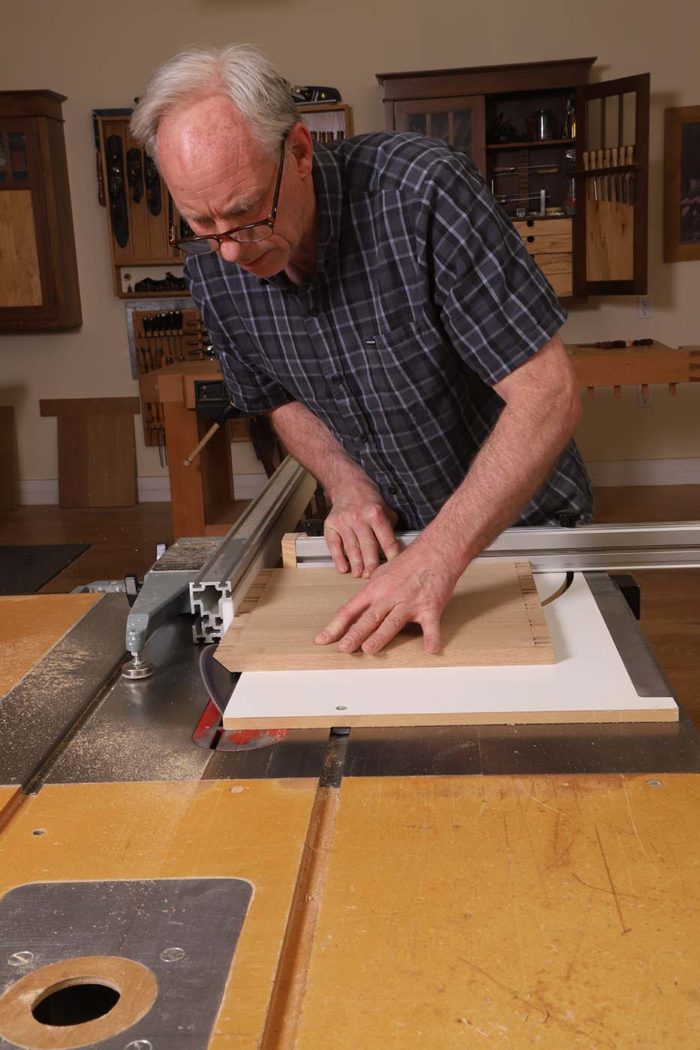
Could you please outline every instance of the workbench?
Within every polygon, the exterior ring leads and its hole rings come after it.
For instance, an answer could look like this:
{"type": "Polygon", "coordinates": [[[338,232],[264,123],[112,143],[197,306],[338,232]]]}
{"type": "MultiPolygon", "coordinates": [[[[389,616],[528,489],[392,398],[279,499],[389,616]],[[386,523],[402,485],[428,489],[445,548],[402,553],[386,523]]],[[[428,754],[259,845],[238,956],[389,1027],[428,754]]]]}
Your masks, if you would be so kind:
{"type": "MultiPolygon", "coordinates": [[[[231,445],[235,430],[230,422],[225,423],[208,443],[194,464],[188,465],[183,462],[204,436],[212,421],[196,415],[196,383],[222,380],[218,363],[211,361],[182,361],[152,371],[140,378],[141,400],[162,406],[167,449],[174,536],[193,535],[225,535],[235,518],[233,475],[231,445]]],[[[236,421],[236,438],[245,440],[248,436],[241,421],[236,421]]]]}
{"type": "MultiPolygon", "coordinates": [[[[676,723],[614,725],[500,725],[290,730],[269,746],[240,750],[242,736],[222,731],[199,672],[190,616],[174,615],[155,629],[145,644],[153,674],[137,681],[120,675],[132,611],[123,592],[58,596],[62,610],[0,698],[0,844],[4,857],[0,885],[0,1047],[78,1047],[185,1050],[459,1048],[486,1043],[502,1047],[696,1049],[700,1013],[695,987],[700,957],[697,817],[700,803],[700,738],[682,709],[676,723]],[[122,990],[121,1005],[69,1026],[29,1021],[27,1004],[66,984],[80,988],[79,1009],[95,1012],[99,986],[122,990]]],[[[620,591],[602,567],[589,572],[605,624],[628,665],[644,676],[648,690],[668,688],[620,591]]],[[[234,606],[238,583],[257,568],[252,560],[231,574],[234,606]]],[[[33,623],[31,605],[47,595],[22,598],[24,622],[33,623]]],[[[612,554],[600,541],[600,563],[612,554]]]]}

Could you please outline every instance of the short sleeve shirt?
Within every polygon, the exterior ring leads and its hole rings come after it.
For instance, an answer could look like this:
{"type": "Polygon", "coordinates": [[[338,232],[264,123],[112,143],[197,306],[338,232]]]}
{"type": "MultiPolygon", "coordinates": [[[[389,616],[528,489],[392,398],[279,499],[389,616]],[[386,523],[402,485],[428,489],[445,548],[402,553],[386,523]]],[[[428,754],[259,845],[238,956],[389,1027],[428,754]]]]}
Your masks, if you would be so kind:
{"type": "MultiPolygon", "coordinates": [[[[313,175],[317,207],[317,254],[315,271],[307,286],[294,286],[283,273],[268,279],[257,278],[213,253],[187,259],[186,274],[219,359],[229,396],[238,408],[253,415],[296,400],[309,408],[377,485],[405,528],[421,528],[431,521],[460,483],[495,425],[504,403],[492,387],[528,360],[559,330],[566,314],[467,156],[418,135],[375,133],[327,145],[315,143],[313,175]]],[[[569,443],[545,483],[521,512],[517,524],[554,524],[560,511],[573,511],[583,522],[591,518],[591,490],[576,444],[569,443]]]]}

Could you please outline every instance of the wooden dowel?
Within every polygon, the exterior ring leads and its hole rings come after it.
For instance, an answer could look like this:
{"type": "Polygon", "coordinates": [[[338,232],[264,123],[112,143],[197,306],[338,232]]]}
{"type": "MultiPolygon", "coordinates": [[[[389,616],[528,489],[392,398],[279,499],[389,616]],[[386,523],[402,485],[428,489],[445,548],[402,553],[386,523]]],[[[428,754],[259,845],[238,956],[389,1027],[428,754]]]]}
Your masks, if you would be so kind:
{"type": "Polygon", "coordinates": [[[201,451],[211,439],[217,431],[221,424],[217,422],[213,424],[195,448],[184,458],[183,463],[186,466],[190,466],[201,451]]]}

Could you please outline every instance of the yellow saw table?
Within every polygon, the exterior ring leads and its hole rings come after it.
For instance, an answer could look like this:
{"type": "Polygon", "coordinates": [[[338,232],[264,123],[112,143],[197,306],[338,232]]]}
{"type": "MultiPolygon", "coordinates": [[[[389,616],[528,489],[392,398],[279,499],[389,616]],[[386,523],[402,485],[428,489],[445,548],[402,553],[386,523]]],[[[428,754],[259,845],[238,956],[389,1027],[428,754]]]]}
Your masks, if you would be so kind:
{"type": "Polygon", "coordinates": [[[700,1004],[695,988],[699,962],[700,781],[693,769],[700,768],[697,734],[686,724],[585,727],[474,727],[290,732],[269,749],[226,752],[196,745],[191,736],[207,698],[199,680],[187,622],[162,628],[152,650],[156,673],[145,685],[114,678],[127,609],[123,598],[110,594],[86,612],[80,596],[64,596],[75,622],[0,700],[0,728],[10,745],[2,760],[0,832],[0,1047],[156,1050],[321,1050],[462,1049],[469,1046],[697,1050],[700,1004]],[[105,680],[91,686],[48,751],[40,728],[73,702],[95,668],[88,655],[101,651],[105,680]],[[205,903],[230,887],[240,890],[238,927],[231,933],[232,915],[205,903]],[[49,1005],[73,994],[73,1023],[50,1021],[49,1005]],[[2,720],[5,711],[31,714],[18,734],[2,720]],[[606,771],[601,766],[639,763],[661,762],[643,772],[606,771]],[[68,684],[66,653],[86,655],[68,684]],[[104,1010],[105,989],[119,992],[119,1002],[104,1010]],[[535,770],[567,763],[570,773],[535,770]]]}

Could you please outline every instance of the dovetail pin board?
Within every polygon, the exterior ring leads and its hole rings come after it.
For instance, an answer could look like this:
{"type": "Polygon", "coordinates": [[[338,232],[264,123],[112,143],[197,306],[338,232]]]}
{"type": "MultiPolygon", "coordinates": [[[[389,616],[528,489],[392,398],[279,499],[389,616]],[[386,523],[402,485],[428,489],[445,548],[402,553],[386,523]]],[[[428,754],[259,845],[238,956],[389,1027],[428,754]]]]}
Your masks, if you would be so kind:
{"type": "Polygon", "coordinates": [[[425,653],[421,630],[412,624],[377,654],[371,656],[360,651],[349,654],[339,652],[336,645],[317,646],[313,640],[317,632],[330,622],[338,608],[365,585],[366,581],[339,574],[334,569],[294,570],[274,570],[241,629],[229,630],[220,643],[217,658],[231,671],[353,670],[360,669],[545,664],[554,662],[554,652],[528,563],[507,561],[473,563],[461,577],[441,620],[442,650],[437,656],[425,653]]]}

